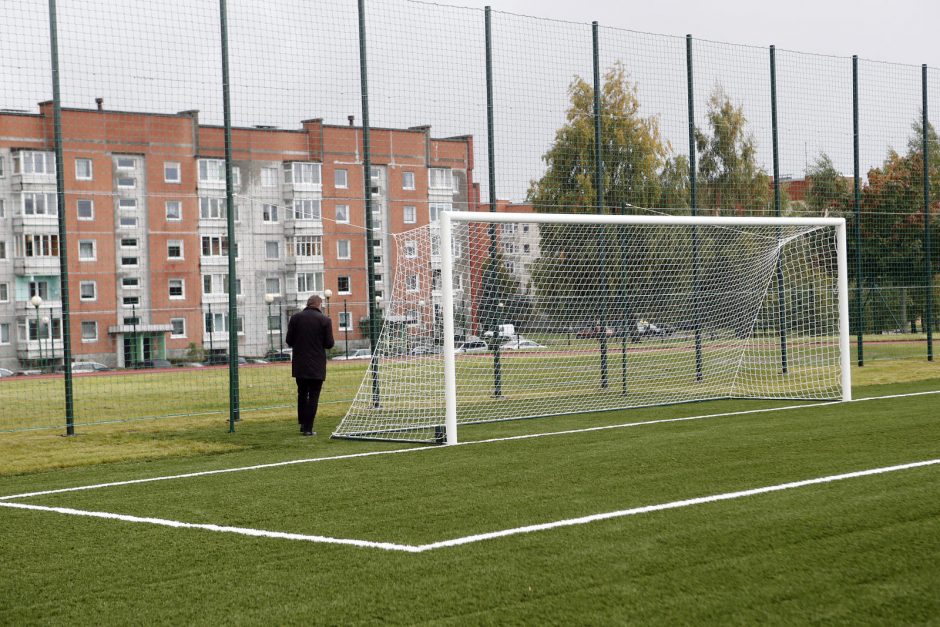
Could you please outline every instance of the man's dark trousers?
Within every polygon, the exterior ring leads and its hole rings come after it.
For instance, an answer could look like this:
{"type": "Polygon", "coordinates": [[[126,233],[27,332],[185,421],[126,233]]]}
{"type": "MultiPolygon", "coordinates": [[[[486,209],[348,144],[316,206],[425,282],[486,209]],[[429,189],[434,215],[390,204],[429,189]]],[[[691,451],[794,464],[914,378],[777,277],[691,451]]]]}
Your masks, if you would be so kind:
{"type": "Polygon", "coordinates": [[[298,391],[298,421],[302,432],[309,432],[313,430],[313,426],[317,411],[319,398],[324,380],[319,379],[295,378],[298,391]]]}

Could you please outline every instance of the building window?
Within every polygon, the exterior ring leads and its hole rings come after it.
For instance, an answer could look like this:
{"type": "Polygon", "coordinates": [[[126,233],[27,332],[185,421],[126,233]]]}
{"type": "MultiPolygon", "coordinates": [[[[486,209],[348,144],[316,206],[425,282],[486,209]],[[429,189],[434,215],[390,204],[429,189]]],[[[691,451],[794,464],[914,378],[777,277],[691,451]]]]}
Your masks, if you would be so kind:
{"type": "Polygon", "coordinates": [[[95,342],[98,338],[98,326],[96,321],[81,321],[81,336],[82,342],[95,342]]]}
{"type": "Polygon", "coordinates": [[[296,281],[297,291],[302,293],[313,292],[323,292],[323,273],[298,273],[296,276],[296,281]]]}
{"type": "Polygon", "coordinates": [[[336,223],[350,223],[349,212],[349,205],[336,205],[336,223]]]}
{"type": "Polygon", "coordinates": [[[10,323],[0,323],[0,345],[7,345],[11,343],[10,334],[10,323]]]}
{"type": "MultiPolygon", "coordinates": [[[[21,241],[23,246],[22,255],[26,257],[57,257],[59,254],[59,242],[58,235],[32,235],[28,234],[23,236],[22,240],[18,240],[17,245],[21,241]]],[[[0,242],[2,245],[2,254],[0,258],[6,258],[6,246],[5,242],[0,242]]]]}
{"type": "Polygon", "coordinates": [[[404,206],[403,212],[404,222],[406,224],[416,224],[416,206],[404,206]]]}
{"type": "Polygon", "coordinates": [[[24,151],[14,156],[13,169],[13,174],[34,174],[41,175],[46,174],[51,175],[56,173],[54,154],[50,152],[42,152],[24,151]]]}
{"type": "Polygon", "coordinates": [[[262,204],[262,218],[263,222],[268,223],[277,223],[279,219],[278,216],[278,206],[275,204],[262,204]]]}
{"type": "Polygon", "coordinates": [[[28,293],[30,298],[38,296],[46,300],[49,298],[49,282],[44,280],[37,281],[30,281],[28,284],[28,293]]]}
{"type": "Polygon", "coordinates": [[[4,165],[5,163],[4,158],[1,154],[0,157],[0,178],[3,178],[5,174],[4,165]]]}
{"type": "Polygon", "coordinates": [[[93,179],[93,168],[91,159],[83,158],[75,158],[75,176],[77,180],[89,181],[93,179]]]}
{"type": "Polygon", "coordinates": [[[132,170],[136,168],[136,159],[131,157],[118,157],[116,161],[116,166],[118,170],[132,170]]]}
{"type": "Polygon", "coordinates": [[[122,279],[122,287],[125,289],[139,289],[140,285],[140,279],[137,277],[126,277],[122,279]]]}
{"type": "Polygon", "coordinates": [[[449,191],[453,189],[453,174],[452,170],[444,168],[429,168],[429,188],[436,190],[447,190],[449,191]]]}
{"type": "Polygon", "coordinates": [[[85,301],[95,301],[97,297],[96,286],[96,281],[80,281],[80,300],[85,301]]]}
{"type": "Polygon", "coordinates": [[[339,330],[346,331],[353,330],[352,323],[352,314],[348,312],[339,312],[339,330]]]}
{"type": "Polygon", "coordinates": [[[510,242],[506,242],[505,244],[504,242],[504,253],[507,254],[515,254],[516,252],[516,248],[514,243],[510,242]]]}
{"type": "Polygon", "coordinates": [[[7,246],[5,241],[0,241],[0,260],[5,260],[7,257],[7,246]]]}
{"type": "Polygon", "coordinates": [[[0,218],[4,218],[5,216],[5,210],[4,199],[0,198],[0,218]]]}
{"type": "Polygon", "coordinates": [[[140,296],[124,296],[122,299],[122,305],[126,307],[139,306],[140,304],[140,296]]]}
{"type": "Polygon", "coordinates": [[[429,219],[432,224],[437,222],[439,217],[440,213],[444,211],[448,211],[452,210],[452,203],[429,203],[429,219]]]}
{"type": "Polygon", "coordinates": [[[171,328],[171,338],[186,338],[186,329],[185,318],[173,318],[170,320],[171,328]]]}
{"type": "Polygon", "coordinates": [[[226,220],[226,199],[221,197],[199,197],[200,211],[200,219],[226,220]]]}
{"type": "MultiPolygon", "coordinates": [[[[227,257],[229,252],[228,238],[225,236],[202,236],[201,241],[202,244],[201,249],[203,257],[213,257],[222,256],[227,257]]],[[[235,253],[236,259],[238,255],[238,249],[236,244],[235,253]]]]}
{"type": "Polygon", "coordinates": [[[321,185],[320,170],[320,164],[312,162],[291,162],[285,164],[285,182],[295,185],[321,185]]]}
{"type": "Polygon", "coordinates": [[[346,169],[336,169],[334,173],[334,184],[337,189],[348,189],[348,173],[346,169]]]}
{"type": "Polygon", "coordinates": [[[170,240],[167,244],[167,259],[180,260],[184,259],[184,246],[182,241],[178,240],[170,240]]]}
{"type": "Polygon", "coordinates": [[[133,177],[119,177],[117,181],[117,187],[120,189],[132,189],[136,187],[136,179],[133,177]]]}
{"type": "Polygon", "coordinates": [[[199,183],[225,183],[225,168],[224,161],[219,159],[200,159],[198,167],[199,173],[199,183]]]}
{"type": "Polygon", "coordinates": [[[138,267],[139,263],[138,257],[124,256],[126,257],[121,257],[121,267],[138,267]]]}
{"type": "Polygon", "coordinates": [[[172,162],[168,161],[164,163],[164,179],[166,183],[181,183],[181,167],[179,162],[172,162]]]}
{"type": "Polygon", "coordinates": [[[351,282],[349,276],[339,276],[337,280],[337,290],[340,295],[347,295],[351,293],[351,282]]]}
{"type": "Polygon", "coordinates": [[[94,207],[93,200],[87,199],[79,199],[77,202],[77,216],[79,220],[94,220],[94,207]]]}
{"type": "Polygon", "coordinates": [[[127,211],[136,211],[138,206],[136,199],[119,199],[118,206],[120,210],[127,211]]]}
{"type": "Polygon", "coordinates": [[[79,240],[79,261],[92,261],[96,260],[96,242],[93,240],[79,240]]]}
{"type": "Polygon", "coordinates": [[[122,215],[119,218],[119,228],[136,228],[138,225],[138,216],[122,215]]]}
{"type": "Polygon", "coordinates": [[[351,259],[350,240],[337,240],[337,259],[351,259]]]}
{"type": "Polygon", "coordinates": [[[5,303],[9,302],[9,283],[0,283],[0,303],[5,303]]]}
{"type": "Polygon", "coordinates": [[[294,215],[294,220],[320,220],[321,216],[320,199],[295,199],[293,203],[294,215]]]}
{"type": "Polygon", "coordinates": [[[265,167],[261,169],[261,175],[262,187],[270,188],[271,187],[277,187],[278,183],[278,172],[277,168],[269,167],[265,167]]]}
{"type": "Polygon", "coordinates": [[[182,217],[181,201],[175,200],[165,202],[166,221],[181,221],[182,217]]]}
{"type": "Polygon", "coordinates": [[[322,236],[295,236],[289,240],[289,249],[291,256],[298,257],[322,257],[322,236]]]}
{"type": "Polygon", "coordinates": [[[523,252],[526,254],[530,253],[530,244],[524,244],[523,247],[523,252]]]}
{"type": "Polygon", "coordinates": [[[275,260],[280,259],[280,241],[265,241],[265,258],[268,260],[275,260]]]}
{"type": "Polygon", "coordinates": [[[403,171],[403,190],[415,190],[415,176],[414,172],[410,171],[403,171]]]}
{"type": "Polygon", "coordinates": [[[58,214],[57,207],[57,201],[55,193],[22,193],[22,207],[24,215],[44,215],[55,216],[58,214]]]}
{"type": "Polygon", "coordinates": [[[168,286],[169,300],[181,300],[185,298],[185,283],[183,279],[169,279],[168,286]]]}
{"type": "Polygon", "coordinates": [[[410,240],[405,242],[404,247],[404,254],[405,258],[410,259],[417,258],[417,242],[410,240]]]}
{"type": "Polygon", "coordinates": [[[406,292],[415,292],[419,291],[420,285],[419,276],[416,274],[406,275],[406,292]]]}
{"type": "Polygon", "coordinates": [[[280,277],[266,277],[265,282],[265,293],[267,294],[280,295],[280,277]]]}
{"type": "Polygon", "coordinates": [[[120,241],[120,247],[123,249],[136,249],[138,245],[138,241],[137,238],[122,238],[120,241]]]}

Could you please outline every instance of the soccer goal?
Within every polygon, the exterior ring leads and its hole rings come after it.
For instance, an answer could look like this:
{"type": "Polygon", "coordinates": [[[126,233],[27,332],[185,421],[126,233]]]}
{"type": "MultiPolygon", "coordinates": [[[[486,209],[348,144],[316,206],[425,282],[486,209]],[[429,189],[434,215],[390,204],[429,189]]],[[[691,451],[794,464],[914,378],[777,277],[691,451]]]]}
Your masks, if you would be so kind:
{"type": "Polygon", "coordinates": [[[396,273],[377,348],[359,392],[333,437],[457,443],[459,425],[722,399],[850,400],[850,384],[845,223],[841,218],[672,217],[520,213],[452,212],[442,212],[438,223],[396,235],[396,273]]]}

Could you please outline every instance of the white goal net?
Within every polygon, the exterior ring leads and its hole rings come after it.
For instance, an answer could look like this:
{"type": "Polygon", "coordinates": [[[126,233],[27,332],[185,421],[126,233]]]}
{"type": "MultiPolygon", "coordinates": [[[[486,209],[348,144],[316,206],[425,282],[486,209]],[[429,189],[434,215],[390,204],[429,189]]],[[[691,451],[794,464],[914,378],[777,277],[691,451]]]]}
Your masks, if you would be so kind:
{"type": "Polygon", "coordinates": [[[844,223],[841,219],[687,218],[450,212],[439,223],[397,235],[396,274],[377,349],[361,388],[334,437],[429,441],[456,442],[456,425],[730,398],[832,400],[849,399],[844,223]]]}

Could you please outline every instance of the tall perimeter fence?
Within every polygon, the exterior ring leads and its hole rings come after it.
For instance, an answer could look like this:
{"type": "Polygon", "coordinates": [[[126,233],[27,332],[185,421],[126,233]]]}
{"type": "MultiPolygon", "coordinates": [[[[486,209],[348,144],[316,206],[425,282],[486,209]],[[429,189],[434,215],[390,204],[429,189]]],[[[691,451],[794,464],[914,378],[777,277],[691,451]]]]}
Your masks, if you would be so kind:
{"type": "MultiPolygon", "coordinates": [[[[936,321],[940,186],[940,73],[933,68],[716,42],[406,0],[206,1],[162,5],[81,0],[18,3],[0,30],[0,367],[20,375],[0,377],[0,431],[56,427],[72,433],[77,425],[178,415],[227,415],[231,429],[246,411],[291,405],[294,392],[284,339],[286,321],[314,293],[325,295],[340,352],[368,349],[375,340],[397,266],[392,236],[433,222],[439,212],[453,209],[726,215],[844,216],[848,223],[853,360],[931,359],[936,321]]],[[[812,313],[812,295],[780,291],[794,330],[812,313]]],[[[355,395],[357,371],[334,385],[331,400],[343,404],[355,395]]],[[[427,309],[406,324],[437,324],[439,296],[432,288],[427,309]]],[[[524,251],[510,246],[497,252],[518,268],[529,263],[524,251]]]]}

